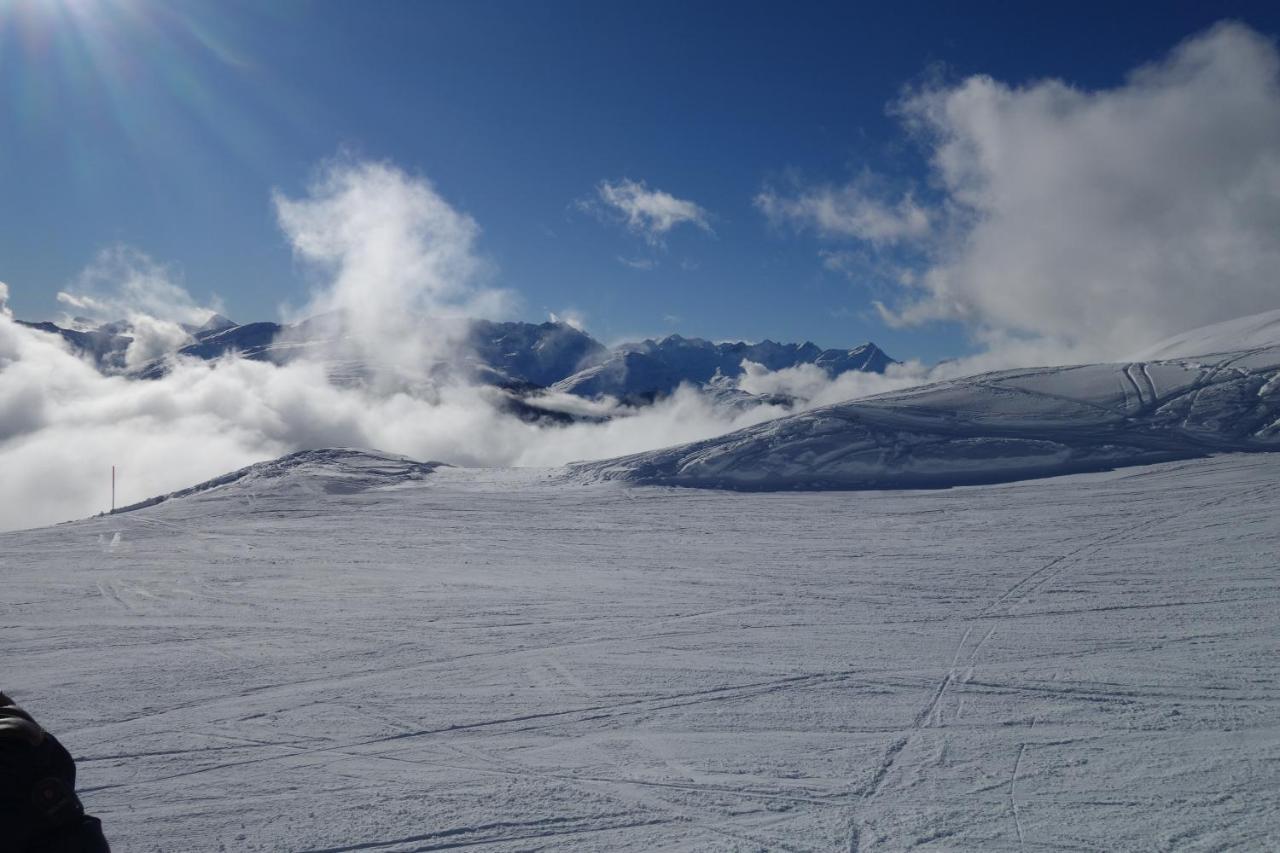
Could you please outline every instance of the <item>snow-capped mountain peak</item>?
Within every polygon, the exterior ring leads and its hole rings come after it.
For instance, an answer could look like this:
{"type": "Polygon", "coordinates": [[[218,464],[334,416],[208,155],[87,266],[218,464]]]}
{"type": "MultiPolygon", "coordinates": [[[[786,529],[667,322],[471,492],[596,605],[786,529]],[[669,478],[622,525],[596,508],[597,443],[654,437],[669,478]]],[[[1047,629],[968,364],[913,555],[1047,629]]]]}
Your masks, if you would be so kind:
{"type": "Polygon", "coordinates": [[[192,336],[198,339],[236,327],[238,324],[226,317],[218,313],[214,313],[201,325],[192,330],[192,336]]]}

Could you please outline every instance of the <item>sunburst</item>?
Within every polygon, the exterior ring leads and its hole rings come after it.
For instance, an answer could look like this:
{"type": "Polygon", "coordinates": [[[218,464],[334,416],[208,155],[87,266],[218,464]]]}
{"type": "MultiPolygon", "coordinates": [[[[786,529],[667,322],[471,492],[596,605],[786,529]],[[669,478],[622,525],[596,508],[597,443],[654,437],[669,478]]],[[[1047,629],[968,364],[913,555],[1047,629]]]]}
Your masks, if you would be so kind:
{"type": "Polygon", "coordinates": [[[109,138],[123,138],[139,156],[175,157],[199,145],[211,145],[253,162],[262,148],[261,132],[245,119],[246,109],[268,96],[272,88],[262,77],[262,71],[237,45],[235,35],[253,25],[254,12],[238,4],[183,4],[141,0],[0,0],[0,98],[6,99],[13,131],[64,144],[70,170],[90,177],[95,168],[105,168],[94,152],[109,138]]]}

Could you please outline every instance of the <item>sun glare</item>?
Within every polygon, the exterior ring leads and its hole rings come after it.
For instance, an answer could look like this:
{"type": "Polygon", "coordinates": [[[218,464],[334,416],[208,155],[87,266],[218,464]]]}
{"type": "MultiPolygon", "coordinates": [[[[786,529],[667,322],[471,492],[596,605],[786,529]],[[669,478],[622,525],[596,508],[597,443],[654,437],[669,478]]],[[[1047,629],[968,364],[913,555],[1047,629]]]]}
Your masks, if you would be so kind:
{"type": "Polygon", "coordinates": [[[160,133],[173,140],[169,156],[180,157],[209,144],[235,153],[248,163],[254,161],[261,146],[257,134],[243,118],[245,98],[233,99],[231,88],[249,75],[256,76],[247,98],[266,99],[271,88],[256,77],[257,69],[234,45],[235,39],[229,36],[251,13],[230,4],[205,10],[154,0],[0,0],[0,92],[6,94],[15,132],[32,140],[54,138],[66,146],[70,172],[91,182],[100,169],[97,136],[66,137],[57,131],[66,112],[90,116],[99,132],[123,137],[141,157],[160,133]]]}
{"type": "Polygon", "coordinates": [[[28,36],[45,37],[69,27],[92,27],[98,25],[104,16],[132,5],[128,0],[9,0],[0,4],[0,25],[15,24],[28,36]]]}

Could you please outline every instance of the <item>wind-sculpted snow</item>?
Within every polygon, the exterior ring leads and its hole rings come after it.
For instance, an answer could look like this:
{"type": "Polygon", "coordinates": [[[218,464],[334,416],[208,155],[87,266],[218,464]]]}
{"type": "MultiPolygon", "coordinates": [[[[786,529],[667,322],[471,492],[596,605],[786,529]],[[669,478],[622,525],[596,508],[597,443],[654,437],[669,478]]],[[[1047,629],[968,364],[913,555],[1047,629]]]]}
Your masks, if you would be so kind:
{"type": "MultiPolygon", "coordinates": [[[[566,484],[535,471],[444,469],[393,487],[352,491],[291,488],[290,483],[331,475],[332,457],[263,467],[260,476],[141,510],[0,537],[5,656],[1,688],[34,712],[78,757],[81,794],[118,851],[312,851],[795,851],[1274,850],[1280,848],[1280,526],[1280,454],[1250,454],[999,486],[930,491],[756,493],[566,484]]],[[[385,457],[335,461],[382,470],[385,457]]]]}
{"type": "Polygon", "coordinates": [[[246,495],[348,494],[400,485],[425,477],[445,464],[437,462],[419,462],[400,455],[368,450],[335,448],[299,451],[272,460],[248,466],[188,488],[117,509],[115,513],[127,513],[176,499],[193,497],[217,490],[221,493],[229,488],[236,493],[246,495]]]}
{"type": "Polygon", "coordinates": [[[817,409],[692,444],[572,467],[575,479],[742,489],[826,489],[928,487],[997,482],[1202,456],[1216,452],[1280,450],[1280,346],[1219,355],[1153,362],[1005,371],[920,387],[817,409]]]}

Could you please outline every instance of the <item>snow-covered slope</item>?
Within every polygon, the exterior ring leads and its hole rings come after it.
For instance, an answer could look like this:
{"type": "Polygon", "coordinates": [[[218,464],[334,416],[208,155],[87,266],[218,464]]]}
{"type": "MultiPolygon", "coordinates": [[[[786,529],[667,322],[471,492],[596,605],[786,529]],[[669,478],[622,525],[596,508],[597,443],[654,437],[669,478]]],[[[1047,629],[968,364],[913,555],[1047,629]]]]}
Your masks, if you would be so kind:
{"type": "Polygon", "coordinates": [[[640,483],[752,489],[813,488],[888,488],[994,482],[1199,456],[1215,452],[1280,450],[1280,346],[1198,358],[1000,372],[921,387],[813,410],[693,444],[575,466],[573,476],[581,480],[609,479],[640,483]]]}
{"type": "Polygon", "coordinates": [[[654,396],[671,393],[682,383],[690,380],[660,360],[642,352],[624,351],[613,353],[601,362],[591,365],[552,385],[551,390],[588,398],[611,396],[621,399],[633,399],[647,395],[654,396]]]}
{"type": "Polygon", "coordinates": [[[472,322],[468,336],[469,347],[481,362],[517,380],[540,386],[548,386],[579,369],[582,365],[597,361],[606,354],[606,348],[580,329],[558,321],[535,324],[516,322],[496,322],[479,320],[472,322]]]}
{"type": "Polygon", "coordinates": [[[1175,336],[1147,348],[1132,356],[1132,360],[1156,360],[1192,357],[1208,353],[1240,352],[1255,349],[1280,346],[1280,309],[1247,316],[1195,329],[1175,336]]]}
{"type": "Polygon", "coordinates": [[[259,495],[284,495],[294,498],[307,494],[314,497],[324,494],[349,494],[375,489],[392,487],[423,478],[446,464],[438,462],[421,462],[399,455],[370,450],[346,448],[325,448],[299,451],[271,460],[251,465],[179,491],[159,496],[115,510],[116,514],[139,510],[172,500],[202,496],[215,491],[218,500],[229,494],[253,497],[259,495]]]}
{"type": "MultiPolygon", "coordinates": [[[[540,472],[444,469],[396,488],[329,492],[263,476],[137,511],[0,536],[4,689],[37,715],[78,757],[81,794],[119,852],[458,851],[691,851],[1127,851],[1274,850],[1280,848],[1280,525],[1280,454],[1227,457],[1003,486],[940,491],[764,494],[556,483],[540,472]]],[[[323,478],[354,459],[318,459],[291,472],[323,478]]]]}

